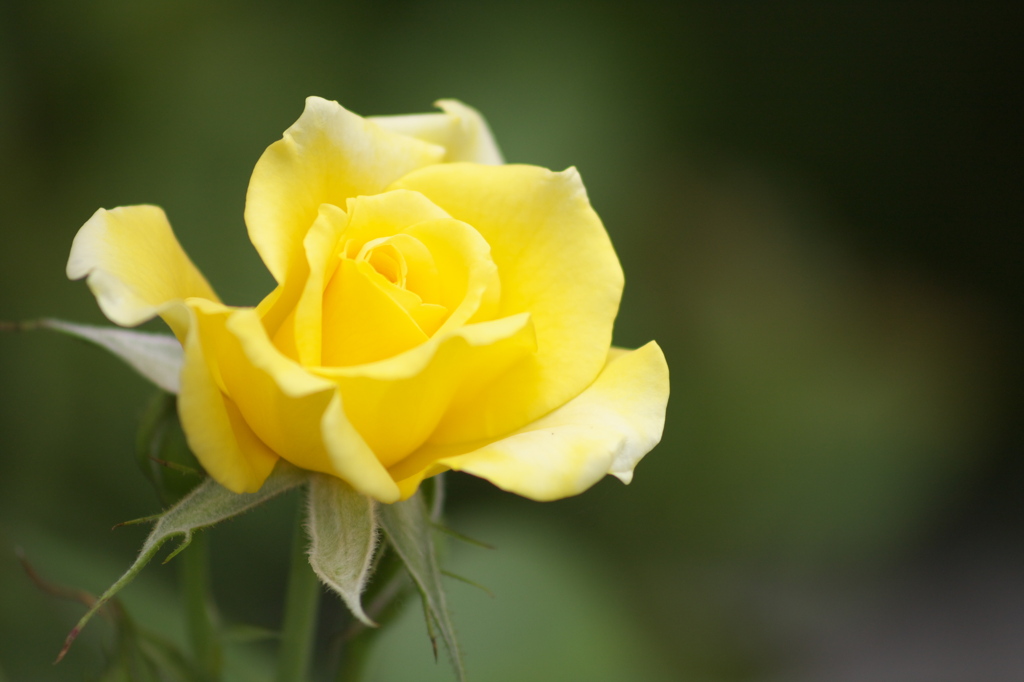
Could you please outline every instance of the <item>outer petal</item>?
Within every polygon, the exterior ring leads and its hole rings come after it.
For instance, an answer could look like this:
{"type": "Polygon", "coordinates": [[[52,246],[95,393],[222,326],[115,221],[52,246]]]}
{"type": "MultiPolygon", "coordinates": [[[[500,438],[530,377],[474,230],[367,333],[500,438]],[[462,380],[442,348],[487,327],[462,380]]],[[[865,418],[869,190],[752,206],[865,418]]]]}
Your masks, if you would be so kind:
{"type": "Polygon", "coordinates": [[[368,194],[376,194],[396,179],[413,170],[440,161],[445,153],[443,148],[385,130],[379,126],[348,111],[335,102],[311,96],[300,119],[284,133],[282,139],[268,147],[257,163],[250,181],[246,199],[245,218],[251,240],[277,282],[283,282],[294,261],[302,259],[302,243],[306,232],[316,218],[320,204],[327,203],[343,207],[347,198],[368,194]]]}
{"type": "Polygon", "coordinates": [[[81,228],[74,239],[67,267],[67,274],[70,279],[85,278],[105,315],[112,321],[123,326],[135,326],[161,313],[180,340],[184,338],[188,328],[188,317],[183,307],[175,306],[167,307],[167,303],[195,297],[218,301],[216,294],[180,246],[162,209],[149,205],[138,205],[105,210],[100,208],[81,228]]]}
{"type": "Polygon", "coordinates": [[[447,150],[444,162],[470,162],[491,165],[500,165],[504,163],[503,157],[485,120],[477,110],[455,99],[443,99],[434,103],[445,113],[438,113],[372,117],[368,119],[389,130],[442,146],[447,150]]]}
{"type": "Polygon", "coordinates": [[[340,392],[333,382],[314,375],[278,351],[271,343],[255,311],[243,308],[233,313],[224,323],[225,339],[224,353],[219,357],[219,370],[225,389],[255,433],[277,454],[300,467],[337,476],[359,491],[383,502],[394,502],[398,497],[398,489],[387,472],[344,414],[340,392]]]}
{"type": "Polygon", "coordinates": [[[209,474],[223,486],[237,493],[254,492],[260,488],[272,470],[278,458],[253,432],[242,416],[236,404],[224,394],[219,385],[218,361],[227,347],[223,329],[223,322],[231,312],[231,308],[193,298],[189,306],[179,306],[191,322],[184,344],[185,354],[178,405],[179,415],[191,449],[209,474]]]}
{"type": "Polygon", "coordinates": [[[661,350],[654,341],[635,351],[610,353],[608,364],[595,382],[580,395],[552,413],[495,442],[457,446],[427,446],[391,470],[406,496],[412,493],[424,474],[431,474],[441,467],[462,470],[487,479],[501,488],[540,501],[553,500],[581,493],[609,472],[628,484],[636,463],[660,441],[669,391],[668,368],[661,350]]]}
{"type": "Polygon", "coordinates": [[[420,170],[396,182],[394,187],[418,190],[455,218],[474,226],[489,244],[501,281],[500,317],[529,311],[535,325],[538,350],[462,408],[451,411],[430,440],[439,444],[493,438],[532,421],[570,400],[591,383],[604,366],[623,285],[622,271],[607,234],[588,201],[584,187],[574,168],[558,174],[539,167],[510,165],[493,167],[459,163],[438,165],[420,170]]]}

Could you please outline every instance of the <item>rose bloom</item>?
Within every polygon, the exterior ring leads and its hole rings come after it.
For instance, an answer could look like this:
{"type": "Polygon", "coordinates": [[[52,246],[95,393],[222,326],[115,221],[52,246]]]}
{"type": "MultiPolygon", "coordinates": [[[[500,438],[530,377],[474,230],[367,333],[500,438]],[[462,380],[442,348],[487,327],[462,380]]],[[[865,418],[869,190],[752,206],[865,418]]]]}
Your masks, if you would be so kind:
{"type": "Polygon", "coordinates": [[[541,501],[578,494],[609,473],[629,483],[635,465],[661,438],[669,388],[667,363],[656,342],[630,352],[610,346],[624,278],[612,245],[574,168],[558,173],[530,165],[504,165],[486,123],[474,109],[450,99],[438,103],[443,113],[363,118],[332,102],[311,96],[299,120],[257,162],[249,184],[244,215],[250,238],[278,285],[255,308],[224,305],[182,249],[160,207],[144,205],[98,210],[75,236],[66,272],[71,279],[85,278],[105,315],[118,325],[133,326],[160,314],[185,350],[177,408],[190,447],[211,477],[234,492],[258,491],[280,457],[300,467],[338,477],[362,493],[385,503],[410,497],[423,479],[452,468],[486,478],[501,488],[541,501]]]}

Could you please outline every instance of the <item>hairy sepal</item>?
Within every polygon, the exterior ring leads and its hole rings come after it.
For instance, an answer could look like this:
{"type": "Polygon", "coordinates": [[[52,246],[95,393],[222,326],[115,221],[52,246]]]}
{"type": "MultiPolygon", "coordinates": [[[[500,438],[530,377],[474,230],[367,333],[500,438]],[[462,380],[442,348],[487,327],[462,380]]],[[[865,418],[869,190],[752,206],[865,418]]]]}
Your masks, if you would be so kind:
{"type": "Polygon", "coordinates": [[[406,501],[381,506],[379,513],[381,525],[384,530],[388,541],[398,554],[421,594],[423,601],[428,630],[433,641],[435,631],[439,633],[449,653],[458,681],[466,680],[461,654],[447,605],[442,582],[442,572],[439,567],[430,515],[422,494],[418,492],[406,501]]]}
{"type": "Polygon", "coordinates": [[[365,613],[361,604],[361,597],[370,576],[373,557],[377,545],[378,525],[375,510],[375,502],[370,498],[357,492],[345,482],[335,477],[323,474],[312,474],[308,498],[307,529],[310,545],[308,554],[311,567],[323,583],[337,593],[356,617],[371,628],[377,626],[365,613]]]}
{"type": "Polygon", "coordinates": [[[180,374],[183,361],[182,347],[176,338],[171,335],[145,332],[119,328],[77,324],[56,319],[47,318],[37,321],[39,327],[55,330],[93,343],[107,350],[124,361],[144,377],[165,391],[177,394],[180,387],[180,374]]]}

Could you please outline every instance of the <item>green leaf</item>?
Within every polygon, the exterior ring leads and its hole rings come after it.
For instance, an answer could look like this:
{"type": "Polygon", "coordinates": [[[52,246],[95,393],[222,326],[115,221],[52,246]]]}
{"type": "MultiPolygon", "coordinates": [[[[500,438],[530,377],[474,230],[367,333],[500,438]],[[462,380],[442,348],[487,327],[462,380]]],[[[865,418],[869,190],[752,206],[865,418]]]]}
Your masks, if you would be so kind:
{"type": "Polygon", "coordinates": [[[429,632],[439,631],[451,658],[452,664],[458,680],[465,681],[465,673],[459,648],[445,598],[430,519],[425,501],[420,493],[405,501],[381,506],[379,511],[380,521],[390,543],[400,557],[422,596],[429,632]]]}
{"type": "Polygon", "coordinates": [[[184,536],[178,547],[165,559],[164,564],[189,545],[195,531],[215,524],[249,510],[288,490],[308,481],[308,473],[280,459],[274,471],[260,490],[254,493],[237,494],[227,490],[211,479],[207,479],[172,507],[159,516],[153,529],[143,544],[138,557],[128,570],[93,604],[68,635],[56,661],[60,661],[82,629],[95,613],[110,599],[134,579],[168,539],[178,535],[184,536]]]}
{"type": "Polygon", "coordinates": [[[307,531],[310,539],[309,562],[319,579],[337,593],[360,621],[372,627],[377,626],[365,613],[361,604],[361,595],[366,586],[377,542],[377,522],[372,499],[357,492],[346,483],[335,477],[322,474],[312,474],[308,499],[307,531]]]}
{"type": "Polygon", "coordinates": [[[171,393],[178,393],[180,385],[180,373],[183,361],[182,347],[176,338],[170,335],[137,331],[113,327],[103,327],[79,324],[48,318],[24,324],[20,327],[27,330],[36,327],[51,329],[86,340],[104,348],[123,360],[143,376],[162,389],[171,393]]]}

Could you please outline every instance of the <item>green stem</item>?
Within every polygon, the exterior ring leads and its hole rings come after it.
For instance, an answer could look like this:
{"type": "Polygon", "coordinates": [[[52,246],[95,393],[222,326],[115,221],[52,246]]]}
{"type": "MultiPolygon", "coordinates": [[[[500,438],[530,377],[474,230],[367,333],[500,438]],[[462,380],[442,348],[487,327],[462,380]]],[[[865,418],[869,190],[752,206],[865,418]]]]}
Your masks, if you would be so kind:
{"type": "Polygon", "coordinates": [[[206,533],[197,533],[179,560],[179,576],[184,599],[187,627],[189,636],[198,667],[208,682],[217,682],[221,679],[222,663],[222,648],[212,599],[209,572],[209,553],[206,533]]]}
{"type": "Polygon", "coordinates": [[[365,672],[371,646],[373,642],[364,632],[362,637],[356,637],[344,644],[341,651],[341,659],[339,663],[336,682],[361,682],[365,672]]]}
{"type": "Polygon", "coordinates": [[[307,540],[304,525],[305,505],[300,506],[292,547],[284,617],[276,678],[277,682],[303,682],[308,679],[308,672],[312,655],[321,588],[317,577],[310,567],[306,553],[307,540]]]}

